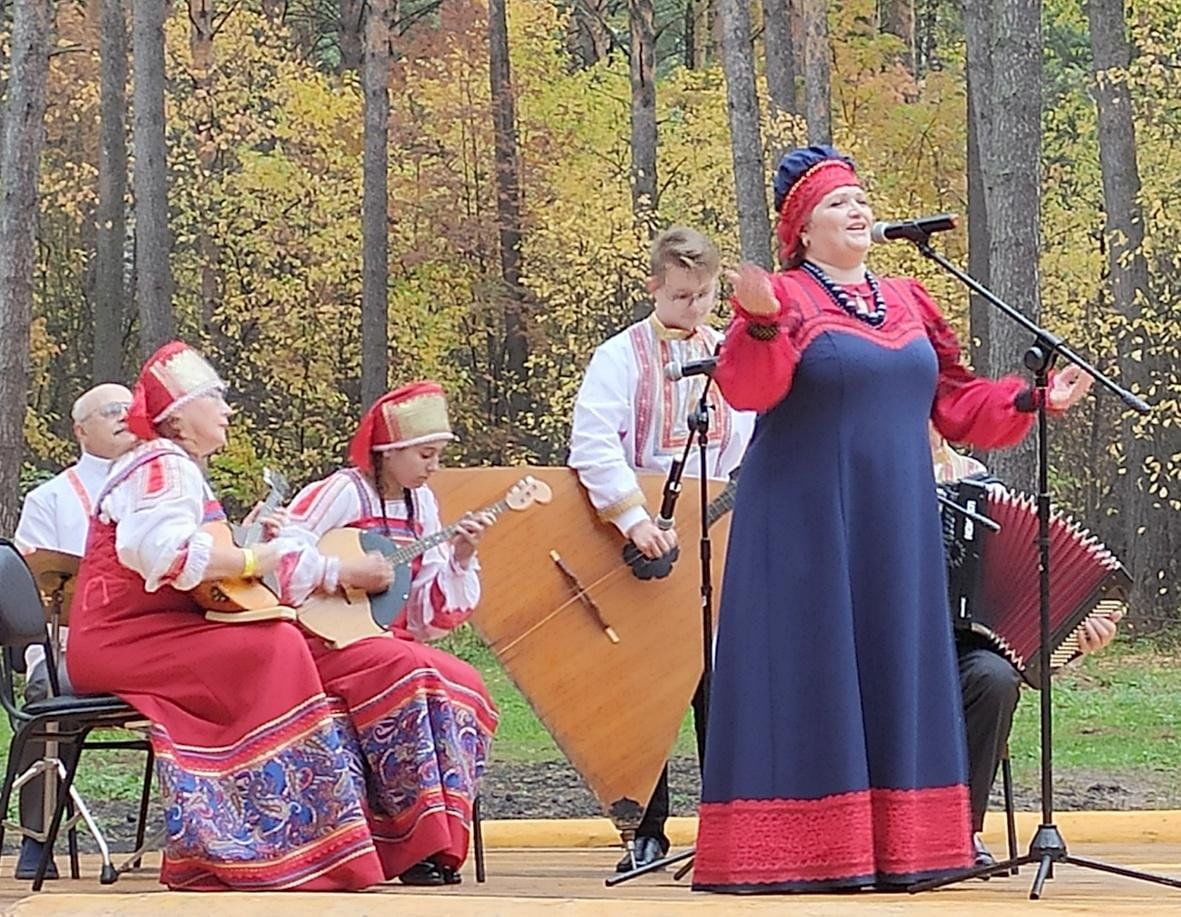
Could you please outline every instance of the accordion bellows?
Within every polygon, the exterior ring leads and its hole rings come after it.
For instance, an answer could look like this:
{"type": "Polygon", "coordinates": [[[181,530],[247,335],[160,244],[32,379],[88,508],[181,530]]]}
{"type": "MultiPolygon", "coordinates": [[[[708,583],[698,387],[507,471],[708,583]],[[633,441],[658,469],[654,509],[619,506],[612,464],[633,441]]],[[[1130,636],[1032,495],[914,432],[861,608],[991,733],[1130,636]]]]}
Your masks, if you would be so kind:
{"type": "MultiPolygon", "coordinates": [[[[948,551],[949,592],[955,624],[980,634],[1012,662],[1032,688],[1040,688],[1039,560],[1037,542],[1038,526],[1036,498],[993,485],[987,488],[969,479],[940,487],[953,501],[988,516],[1001,526],[999,533],[988,533],[951,509],[943,508],[945,544],[948,551]]],[[[1123,565],[1096,537],[1067,516],[1051,508],[1050,531],[1050,575],[1051,671],[1079,655],[1078,632],[1089,617],[1110,615],[1125,608],[1132,581],[1123,565]]]]}

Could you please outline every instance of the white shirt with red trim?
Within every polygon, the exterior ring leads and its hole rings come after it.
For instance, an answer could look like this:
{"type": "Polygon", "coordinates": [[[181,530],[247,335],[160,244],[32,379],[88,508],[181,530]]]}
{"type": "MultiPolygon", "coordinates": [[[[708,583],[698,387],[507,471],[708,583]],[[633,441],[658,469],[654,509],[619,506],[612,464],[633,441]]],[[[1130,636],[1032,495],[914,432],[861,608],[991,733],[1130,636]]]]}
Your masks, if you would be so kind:
{"type": "MultiPolygon", "coordinates": [[[[13,540],[22,554],[29,554],[40,547],[80,556],[84,552],[93,503],[106,480],[111,467],[111,461],[83,452],[77,463],[32,490],[26,495],[13,540]]],[[[43,647],[36,645],[26,649],[26,671],[31,672],[34,666],[44,659],[43,647]]],[[[63,627],[59,632],[61,647],[65,648],[68,629],[63,627]]]]}
{"type": "MultiPolygon", "coordinates": [[[[425,641],[439,638],[468,619],[479,601],[481,593],[478,562],[474,554],[466,565],[456,562],[451,544],[444,542],[421,554],[421,566],[413,580],[409,597],[396,625],[403,626],[417,639],[425,641]]],[[[328,530],[365,523],[368,527],[381,516],[381,502],[372,484],[354,469],[348,467],[304,488],[288,506],[289,522],[280,534],[314,546],[328,530]]],[[[414,518],[422,526],[419,538],[429,536],[442,528],[437,499],[429,486],[424,485],[411,491],[415,509],[414,518]]],[[[311,593],[309,582],[297,574],[286,576],[280,570],[280,582],[285,600],[297,605],[311,593]]],[[[408,518],[406,503],[400,498],[385,500],[385,517],[397,533],[408,518]]],[[[395,534],[395,540],[401,542],[409,539],[395,534]]]]}
{"type": "MultiPolygon", "coordinates": [[[[99,520],[115,524],[115,547],[120,563],[143,576],[148,593],[167,585],[182,591],[190,590],[203,581],[213,546],[213,536],[203,529],[207,510],[217,502],[199,466],[177,444],[165,439],[156,439],[141,444],[115,462],[111,478],[118,479],[125,469],[134,469],[100,500],[99,520]]],[[[281,564],[304,569],[309,579],[319,584],[334,565],[301,543],[288,539],[275,539],[281,564]]]]}
{"type": "MultiPolygon", "coordinates": [[[[706,376],[695,376],[672,382],[664,376],[667,363],[682,364],[712,356],[721,338],[720,333],[704,325],[689,333],[666,327],[652,315],[607,340],[595,350],[575,402],[568,464],[575,469],[601,519],[612,523],[623,533],[650,516],[637,483],[636,470],[666,474],[674,460],[680,458],[689,434],[688,417],[698,403],[706,376]]],[[[711,386],[711,411],[706,474],[711,478],[725,480],[741,461],[754,430],[756,413],[735,410],[726,403],[716,386],[711,386]]],[[[687,478],[700,476],[698,447],[693,444],[683,473],[687,478]]]]}

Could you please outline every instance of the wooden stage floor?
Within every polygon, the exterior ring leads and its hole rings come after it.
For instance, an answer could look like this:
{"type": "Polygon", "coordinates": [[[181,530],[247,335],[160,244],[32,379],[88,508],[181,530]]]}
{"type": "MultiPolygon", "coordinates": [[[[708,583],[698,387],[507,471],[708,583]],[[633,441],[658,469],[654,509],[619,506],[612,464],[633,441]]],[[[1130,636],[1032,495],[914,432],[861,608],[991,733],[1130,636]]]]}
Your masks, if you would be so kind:
{"type": "MultiPolygon", "coordinates": [[[[97,882],[98,857],[83,857],[83,879],[48,882],[42,894],[31,895],[28,883],[11,879],[12,856],[4,857],[5,878],[0,881],[0,913],[7,915],[69,917],[153,917],[180,914],[232,917],[249,914],[279,917],[356,917],[385,914],[448,915],[579,917],[598,914],[644,917],[648,915],[782,913],[820,917],[861,914],[1048,914],[1154,915],[1181,914],[1181,891],[1069,865],[1061,866],[1038,903],[1027,900],[1034,871],[1026,867],[1018,877],[966,882],[941,891],[919,895],[857,893],[823,896],[724,896],[692,893],[687,882],[674,883],[670,871],[649,875],[608,890],[603,884],[620,852],[609,848],[489,849],[487,883],[476,884],[469,861],[462,885],[442,890],[416,890],[395,884],[360,893],[253,893],[187,894],[167,892],[156,882],[154,869],[124,876],[113,886],[103,887],[97,882]]],[[[1181,844],[1166,843],[1072,844],[1073,854],[1181,878],[1181,844]]]]}

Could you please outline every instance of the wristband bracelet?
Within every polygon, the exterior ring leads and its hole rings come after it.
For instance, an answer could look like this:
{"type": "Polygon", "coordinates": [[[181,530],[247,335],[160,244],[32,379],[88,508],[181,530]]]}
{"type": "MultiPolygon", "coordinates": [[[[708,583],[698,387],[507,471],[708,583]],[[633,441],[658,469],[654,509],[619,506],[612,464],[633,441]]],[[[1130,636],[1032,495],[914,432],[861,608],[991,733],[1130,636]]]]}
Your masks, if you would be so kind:
{"type": "Polygon", "coordinates": [[[769,341],[775,339],[779,333],[779,323],[768,324],[749,322],[746,326],[746,331],[749,336],[757,340],[764,341],[769,341]]]}
{"type": "Polygon", "coordinates": [[[242,578],[251,578],[255,574],[257,567],[257,557],[254,551],[249,548],[242,549],[243,557],[243,567],[241,575],[242,578]]]}

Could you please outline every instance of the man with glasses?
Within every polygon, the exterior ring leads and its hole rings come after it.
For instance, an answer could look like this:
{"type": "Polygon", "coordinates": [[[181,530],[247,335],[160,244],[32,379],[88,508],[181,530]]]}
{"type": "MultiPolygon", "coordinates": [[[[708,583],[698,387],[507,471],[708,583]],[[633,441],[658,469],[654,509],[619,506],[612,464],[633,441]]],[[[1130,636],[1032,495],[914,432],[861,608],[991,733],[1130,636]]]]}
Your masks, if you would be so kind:
{"type": "MultiPolygon", "coordinates": [[[[112,461],[132,447],[136,440],[124,421],[133,395],[125,386],[106,383],[94,387],[77,399],[72,408],[73,432],[81,450],[78,462],[29,492],[24,501],[14,538],[17,548],[27,555],[40,548],[81,556],[85,546],[93,502],[106,479],[112,461]]],[[[39,644],[26,649],[26,701],[31,702],[47,698],[50,687],[44,651],[39,644]]],[[[21,787],[20,826],[35,833],[43,830],[43,778],[37,778],[21,787]]],[[[15,875],[19,879],[33,879],[43,845],[30,836],[23,837],[15,875]]],[[[58,663],[59,682],[64,692],[70,690],[64,663],[66,628],[59,630],[60,656],[58,663]]],[[[44,754],[42,742],[27,744],[21,772],[44,754]]],[[[57,866],[51,862],[46,878],[57,878],[57,866]]]]}

